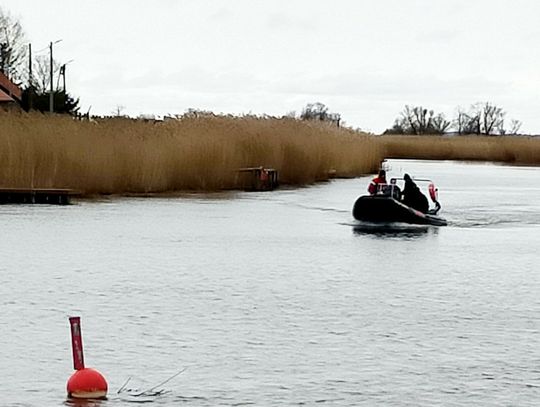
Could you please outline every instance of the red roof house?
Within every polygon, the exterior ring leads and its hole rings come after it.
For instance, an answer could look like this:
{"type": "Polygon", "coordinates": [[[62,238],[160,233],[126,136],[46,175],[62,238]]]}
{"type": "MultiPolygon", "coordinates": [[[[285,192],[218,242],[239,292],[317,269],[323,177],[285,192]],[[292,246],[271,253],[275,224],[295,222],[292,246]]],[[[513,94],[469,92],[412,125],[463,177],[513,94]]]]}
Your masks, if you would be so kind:
{"type": "Polygon", "coordinates": [[[0,105],[19,105],[22,100],[22,89],[13,83],[4,73],[0,72],[0,105]]]}
{"type": "Polygon", "coordinates": [[[0,91],[0,103],[11,103],[16,101],[7,94],[1,90],[0,91]]]}

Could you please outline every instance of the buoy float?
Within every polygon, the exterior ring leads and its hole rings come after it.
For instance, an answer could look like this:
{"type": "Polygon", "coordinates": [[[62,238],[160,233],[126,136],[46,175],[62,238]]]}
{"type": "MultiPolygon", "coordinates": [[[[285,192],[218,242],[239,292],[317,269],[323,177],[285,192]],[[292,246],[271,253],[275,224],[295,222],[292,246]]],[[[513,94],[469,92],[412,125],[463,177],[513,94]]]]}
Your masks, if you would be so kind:
{"type": "Polygon", "coordinates": [[[78,370],[70,377],[67,383],[67,387],[68,397],[83,399],[101,399],[106,398],[108,388],[108,384],[102,374],[96,370],[91,368],[83,368],[85,369],[78,370]]]}
{"type": "Polygon", "coordinates": [[[70,317],[71,332],[73,359],[75,373],[69,379],[67,383],[67,389],[68,397],[80,399],[102,399],[106,398],[108,388],[108,384],[102,374],[96,370],[91,368],[84,367],[84,359],[82,343],[82,336],[80,322],[80,317],[70,317]]]}

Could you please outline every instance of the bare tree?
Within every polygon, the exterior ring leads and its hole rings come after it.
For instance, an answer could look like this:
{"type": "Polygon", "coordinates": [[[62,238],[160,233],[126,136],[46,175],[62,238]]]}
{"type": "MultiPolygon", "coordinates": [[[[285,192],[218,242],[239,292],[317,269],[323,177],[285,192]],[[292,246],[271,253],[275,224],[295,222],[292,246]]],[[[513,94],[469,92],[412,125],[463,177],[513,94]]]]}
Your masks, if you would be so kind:
{"type": "Polygon", "coordinates": [[[495,135],[502,135],[509,134],[514,135],[518,133],[522,123],[519,120],[511,119],[510,124],[510,128],[507,132],[505,128],[505,120],[506,112],[500,107],[488,102],[479,102],[472,105],[468,113],[459,106],[456,111],[456,117],[454,121],[454,126],[459,134],[495,135]]]}
{"type": "Polygon", "coordinates": [[[487,135],[504,134],[504,121],[505,113],[502,108],[488,102],[483,102],[481,103],[477,103],[471,106],[471,112],[468,114],[470,119],[468,133],[471,133],[479,135],[487,135]]]}
{"type": "Polygon", "coordinates": [[[385,130],[383,134],[406,134],[406,130],[403,126],[403,122],[400,118],[396,118],[393,125],[391,128],[385,130]]]}
{"type": "Polygon", "coordinates": [[[0,8],[0,71],[13,80],[20,81],[24,79],[26,71],[25,67],[27,52],[26,41],[24,32],[18,20],[14,19],[11,15],[0,8]]]}
{"type": "Polygon", "coordinates": [[[522,122],[518,120],[514,119],[511,119],[510,126],[510,128],[507,134],[512,135],[517,135],[522,125],[522,122]]]}
{"type": "Polygon", "coordinates": [[[496,130],[499,130],[499,134],[502,128],[504,130],[504,119],[505,113],[501,108],[487,102],[482,105],[481,111],[482,123],[482,133],[488,135],[494,135],[496,130]]]}
{"type": "Polygon", "coordinates": [[[505,120],[506,112],[500,107],[488,102],[480,102],[471,105],[470,110],[466,111],[461,107],[456,107],[456,116],[453,122],[448,121],[442,113],[435,114],[434,110],[428,110],[421,106],[414,107],[406,105],[400,115],[395,121],[393,127],[383,132],[386,134],[414,134],[418,135],[427,134],[444,134],[451,126],[457,130],[458,134],[496,135],[513,134],[517,134],[521,126],[521,122],[513,119],[511,121],[510,130],[507,132],[505,128],[505,120]]]}
{"type": "Polygon", "coordinates": [[[406,105],[402,113],[401,114],[403,122],[403,127],[410,129],[409,133],[414,134],[423,134],[426,127],[426,123],[427,109],[425,109],[421,106],[413,107],[406,105]]]}
{"type": "Polygon", "coordinates": [[[434,110],[429,110],[421,106],[412,107],[407,104],[404,109],[400,114],[400,117],[395,120],[393,127],[385,132],[387,134],[414,134],[418,135],[427,134],[444,134],[451,124],[442,113],[435,114],[434,110]]]}
{"type": "MultiPolygon", "coordinates": [[[[35,57],[33,65],[34,68],[32,77],[32,81],[31,85],[36,93],[46,93],[50,91],[50,61],[49,57],[45,55],[35,57]]],[[[59,78],[60,73],[61,65],[55,61],[53,63],[53,78],[59,78]]],[[[58,79],[56,82],[56,89],[53,88],[53,91],[58,91],[58,79]]]]}
{"type": "Polygon", "coordinates": [[[460,105],[456,109],[456,117],[453,122],[453,126],[458,134],[462,135],[471,134],[481,134],[481,124],[480,119],[481,115],[481,111],[472,106],[470,111],[465,111],[460,105]]]}
{"type": "Polygon", "coordinates": [[[322,103],[318,102],[312,103],[306,105],[301,114],[300,117],[303,120],[317,120],[330,122],[335,124],[339,127],[340,126],[341,116],[339,113],[330,113],[328,107],[322,103]]]}
{"type": "Polygon", "coordinates": [[[433,116],[434,115],[431,116],[430,121],[428,128],[428,131],[432,134],[444,134],[448,129],[451,125],[450,121],[446,120],[445,116],[441,113],[438,114],[433,116]]]}
{"type": "Polygon", "coordinates": [[[322,103],[317,102],[315,103],[310,103],[306,105],[302,112],[300,116],[302,120],[318,120],[325,121],[328,115],[328,107],[322,103]]]}
{"type": "Polygon", "coordinates": [[[470,122],[470,117],[468,113],[464,111],[462,107],[458,106],[456,110],[456,117],[454,121],[454,128],[456,129],[457,133],[461,135],[464,134],[468,134],[469,133],[468,126],[470,122]]]}

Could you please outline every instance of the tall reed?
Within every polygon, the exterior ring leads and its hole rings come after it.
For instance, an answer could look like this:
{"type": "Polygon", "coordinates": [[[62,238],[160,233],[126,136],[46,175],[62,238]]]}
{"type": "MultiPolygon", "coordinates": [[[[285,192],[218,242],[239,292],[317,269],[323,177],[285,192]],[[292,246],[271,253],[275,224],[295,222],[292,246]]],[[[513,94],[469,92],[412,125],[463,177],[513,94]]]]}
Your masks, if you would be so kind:
{"type": "Polygon", "coordinates": [[[492,161],[525,165],[540,165],[540,137],[512,136],[473,136],[380,136],[379,140],[384,148],[385,157],[401,158],[456,160],[471,160],[492,161]]]}
{"type": "Polygon", "coordinates": [[[100,119],[96,121],[78,121],[68,117],[18,113],[0,113],[0,187],[23,188],[74,188],[85,194],[142,193],[184,190],[217,190],[238,187],[238,168],[249,166],[264,166],[279,170],[281,183],[299,185],[327,179],[331,170],[337,176],[354,176],[375,171],[383,155],[382,147],[372,136],[318,122],[307,122],[284,118],[270,118],[219,116],[188,117],[157,123],[120,118],[100,119]]]}

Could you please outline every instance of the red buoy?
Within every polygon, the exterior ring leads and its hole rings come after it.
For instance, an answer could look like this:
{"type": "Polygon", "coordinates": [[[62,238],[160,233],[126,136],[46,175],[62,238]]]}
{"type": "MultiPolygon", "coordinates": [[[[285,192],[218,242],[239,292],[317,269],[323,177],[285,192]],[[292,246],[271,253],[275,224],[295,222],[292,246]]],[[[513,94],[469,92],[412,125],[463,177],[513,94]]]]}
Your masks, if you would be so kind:
{"type": "Polygon", "coordinates": [[[70,378],[67,383],[67,387],[68,397],[83,399],[101,399],[106,398],[108,387],[107,383],[103,375],[96,370],[89,368],[85,368],[82,341],[82,336],[80,324],[80,317],[70,317],[72,347],[74,368],[76,371],[70,378]]]}
{"type": "Polygon", "coordinates": [[[76,371],[69,379],[67,383],[67,387],[68,397],[74,398],[93,399],[101,399],[106,398],[108,388],[108,384],[102,374],[96,370],[91,368],[85,368],[76,371]]]}

